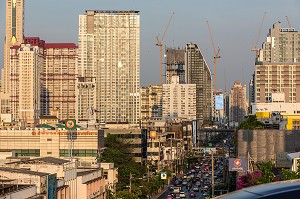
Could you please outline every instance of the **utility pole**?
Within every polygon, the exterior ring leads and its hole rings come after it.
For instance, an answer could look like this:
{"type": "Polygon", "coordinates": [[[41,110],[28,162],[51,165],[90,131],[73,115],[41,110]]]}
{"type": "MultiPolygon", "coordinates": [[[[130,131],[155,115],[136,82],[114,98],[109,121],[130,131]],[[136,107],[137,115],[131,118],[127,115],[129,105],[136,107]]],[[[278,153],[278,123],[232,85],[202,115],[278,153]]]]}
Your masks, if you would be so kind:
{"type": "Polygon", "coordinates": [[[212,197],[214,197],[214,155],[212,150],[210,148],[211,154],[212,161],[211,159],[212,163],[212,179],[211,183],[212,189],[212,197]]]}
{"type": "Polygon", "coordinates": [[[130,186],[129,184],[130,188],[129,186],[129,191],[131,194],[132,190],[132,175],[130,171],[130,186]]]}

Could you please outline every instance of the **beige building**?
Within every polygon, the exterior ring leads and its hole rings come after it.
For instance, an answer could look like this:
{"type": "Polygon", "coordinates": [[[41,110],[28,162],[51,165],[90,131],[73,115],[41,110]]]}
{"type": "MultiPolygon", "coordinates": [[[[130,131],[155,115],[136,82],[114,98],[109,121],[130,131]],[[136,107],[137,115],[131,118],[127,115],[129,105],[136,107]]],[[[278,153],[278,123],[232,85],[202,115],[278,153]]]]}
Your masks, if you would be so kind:
{"type": "Polygon", "coordinates": [[[88,10],[86,13],[79,16],[78,56],[78,72],[79,80],[78,117],[78,121],[95,119],[101,123],[116,123],[121,122],[138,123],[140,118],[140,16],[139,11],[115,11],[88,10]],[[81,94],[89,92],[92,96],[89,98],[81,94]]]}
{"type": "Polygon", "coordinates": [[[293,28],[282,28],[280,23],[276,23],[270,29],[266,39],[262,46],[258,51],[256,59],[255,70],[254,87],[255,91],[255,103],[269,103],[271,99],[271,94],[274,92],[285,93],[285,102],[290,103],[300,103],[300,84],[298,80],[300,76],[299,74],[300,70],[300,56],[299,49],[300,45],[299,41],[300,33],[293,28]]]}
{"type": "Polygon", "coordinates": [[[60,120],[64,120],[70,118],[75,118],[76,103],[77,85],[77,46],[73,43],[45,43],[44,48],[45,61],[43,73],[41,75],[41,79],[43,83],[42,87],[41,96],[41,115],[49,115],[53,109],[56,111],[56,115],[60,120]]]}
{"type": "MultiPolygon", "coordinates": [[[[0,130],[0,151],[14,151],[17,157],[21,156],[34,157],[43,157],[50,156],[58,158],[66,158],[70,157],[70,142],[68,139],[68,135],[67,131],[62,129],[50,130],[46,130],[42,128],[37,129],[27,130],[0,130]]],[[[96,159],[98,152],[99,147],[98,144],[102,143],[102,149],[104,139],[101,134],[101,129],[100,131],[94,130],[78,130],[76,138],[73,142],[72,147],[72,156],[78,159],[87,165],[91,166],[96,164],[96,159]]]]}
{"type": "Polygon", "coordinates": [[[141,93],[141,120],[146,121],[144,120],[156,119],[160,119],[162,116],[162,86],[160,85],[150,85],[147,87],[143,87],[140,89],[141,93]]]}
{"type": "Polygon", "coordinates": [[[43,54],[43,49],[36,45],[26,44],[22,44],[19,46],[15,46],[11,47],[11,60],[10,87],[10,106],[14,121],[18,121],[20,120],[32,125],[37,124],[40,113],[40,102],[41,88],[40,75],[42,71],[43,61],[44,63],[43,54]]]}
{"type": "Polygon", "coordinates": [[[240,81],[236,81],[230,91],[229,96],[229,121],[232,122],[237,122],[239,123],[244,120],[244,118],[247,114],[248,106],[248,102],[246,96],[246,85],[242,85],[240,81]]]}
{"type": "Polygon", "coordinates": [[[2,86],[4,87],[3,91],[6,93],[10,93],[10,75],[11,71],[10,66],[10,47],[14,46],[15,45],[19,45],[23,42],[24,32],[24,0],[6,0],[6,30],[5,34],[4,53],[4,74],[2,78],[2,86]]]}
{"type": "Polygon", "coordinates": [[[172,83],[170,84],[163,84],[163,117],[166,118],[172,118],[176,117],[185,118],[188,120],[196,120],[196,84],[179,84],[179,77],[177,76],[172,76],[172,83]]]}
{"type": "Polygon", "coordinates": [[[105,179],[106,187],[106,188],[110,190],[114,193],[116,192],[116,185],[118,181],[118,168],[116,168],[114,167],[114,163],[101,163],[100,165],[103,170],[103,175],[105,179]]]}

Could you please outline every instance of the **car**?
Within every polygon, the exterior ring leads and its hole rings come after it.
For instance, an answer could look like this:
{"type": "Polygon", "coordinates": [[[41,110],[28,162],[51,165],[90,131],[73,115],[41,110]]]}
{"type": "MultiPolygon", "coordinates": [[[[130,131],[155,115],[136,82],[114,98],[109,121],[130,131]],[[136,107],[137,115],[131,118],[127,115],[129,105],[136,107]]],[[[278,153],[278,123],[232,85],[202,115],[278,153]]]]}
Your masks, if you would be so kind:
{"type": "Polygon", "coordinates": [[[186,196],[184,192],[180,192],[179,196],[181,197],[179,198],[185,198],[186,196]]]}
{"type": "Polygon", "coordinates": [[[175,193],[180,193],[181,189],[181,187],[174,187],[173,193],[174,193],[177,194],[175,193]]]}
{"type": "Polygon", "coordinates": [[[195,186],[194,188],[193,186],[193,191],[198,192],[199,192],[199,188],[195,186]]]}
{"type": "Polygon", "coordinates": [[[189,195],[190,198],[195,198],[196,196],[195,192],[191,192],[189,195]]]}
{"type": "Polygon", "coordinates": [[[174,189],[174,185],[171,185],[169,188],[170,191],[173,191],[174,189]]]}
{"type": "Polygon", "coordinates": [[[172,199],[174,198],[170,195],[169,195],[165,198],[168,199],[172,199]]]}
{"type": "Polygon", "coordinates": [[[230,199],[268,199],[273,198],[271,199],[292,198],[299,198],[300,194],[300,179],[294,180],[281,181],[277,182],[258,185],[246,188],[233,192],[223,195],[222,195],[215,198],[230,199]]]}

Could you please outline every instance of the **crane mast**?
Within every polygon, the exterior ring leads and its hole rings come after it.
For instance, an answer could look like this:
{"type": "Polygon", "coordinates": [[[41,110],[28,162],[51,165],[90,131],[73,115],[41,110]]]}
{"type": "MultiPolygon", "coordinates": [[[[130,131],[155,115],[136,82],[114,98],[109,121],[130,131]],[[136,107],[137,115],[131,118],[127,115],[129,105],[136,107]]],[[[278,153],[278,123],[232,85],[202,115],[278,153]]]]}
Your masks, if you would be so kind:
{"type": "Polygon", "coordinates": [[[163,74],[162,73],[163,69],[162,64],[162,57],[163,57],[162,53],[163,49],[162,50],[163,46],[163,41],[168,28],[175,13],[173,12],[164,31],[162,36],[160,40],[158,36],[156,38],[157,42],[156,45],[159,46],[160,50],[159,48],[160,52],[160,84],[161,86],[163,82],[162,78],[163,74]]]}
{"type": "Polygon", "coordinates": [[[213,89],[213,103],[214,107],[212,107],[214,116],[212,117],[215,117],[216,113],[215,107],[216,93],[216,80],[217,76],[216,73],[217,63],[217,59],[221,58],[220,57],[220,49],[218,46],[218,51],[216,51],[213,38],[211,29],[208,21],[206,21],[208,26],[208,28],[210,35],[211,42],[214,52],[214,58],[213,56],[214,60],[213,59],[214,67],[214,72],[213,89]]]}

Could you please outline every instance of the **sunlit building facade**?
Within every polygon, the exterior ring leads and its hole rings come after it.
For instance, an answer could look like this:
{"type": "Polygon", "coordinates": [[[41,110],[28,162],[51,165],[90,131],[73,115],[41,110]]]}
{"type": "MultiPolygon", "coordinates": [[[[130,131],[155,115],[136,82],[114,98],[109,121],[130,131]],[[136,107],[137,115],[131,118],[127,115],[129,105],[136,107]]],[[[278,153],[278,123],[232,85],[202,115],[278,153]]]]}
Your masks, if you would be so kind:
{"type": "Polygon", "coordinates": [[[89,10],[86,13],[79,16],[78,60],[78,76],[79,80],[78,88],[80,86],[78,102],[78,121],[93,119],[103,123],[117,123],[119,122],[138,123],[140,118],[140,16],[139,11],[111,11],[89,10]],[[86,98],[80,93],[90,93],[91,98],[86,98]]]}

